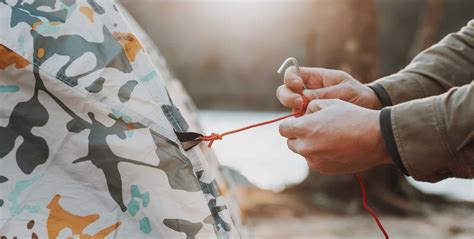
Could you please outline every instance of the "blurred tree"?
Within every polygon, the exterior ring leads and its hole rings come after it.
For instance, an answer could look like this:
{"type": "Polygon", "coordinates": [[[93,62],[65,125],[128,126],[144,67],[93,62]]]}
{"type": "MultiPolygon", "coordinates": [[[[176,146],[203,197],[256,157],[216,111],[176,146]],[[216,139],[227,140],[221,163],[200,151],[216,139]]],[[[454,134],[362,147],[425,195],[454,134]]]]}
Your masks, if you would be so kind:
{"type": "Polygon", "coordinates": [[[425,49],[436,43],[439,39],[439,33],[442,22],[443,16],[443,12],[445,1],[443,0],[426,0],[426,6],[424,10],[424,16],[421,24],[419,27],[417,35],[410,52],[409,56],[408,62],[420,52],[425,49]]]}
{"type": "Polygon", "coordinates": [[[375,80],[378,74],[378,57],[377,24],[375,0],[367,0],[363,1],[353,0],[336,1],[328,0],[320,0],[318,1],[311,1],[311,9],[316,9],[311,17],[310,22],[316,23],[323,22],[326,24],[310,24],[307,29],[308,33],[306,43],[306,60],[305,64],[308,66],[316,66],[343,70],[349,73],[359,80],[366,83],[375,80]]]}

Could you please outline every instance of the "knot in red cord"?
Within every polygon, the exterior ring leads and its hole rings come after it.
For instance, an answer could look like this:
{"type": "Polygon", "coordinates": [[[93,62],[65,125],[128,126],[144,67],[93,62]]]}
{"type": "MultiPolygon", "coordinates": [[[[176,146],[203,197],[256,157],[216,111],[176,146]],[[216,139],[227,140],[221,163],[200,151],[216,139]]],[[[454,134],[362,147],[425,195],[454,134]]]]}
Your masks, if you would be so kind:
{"type": "Polygon", "coordinates": [[[204,141],[209,141],[208,147],[210,148],[216,139],[217,140],[222,140],[223,136],[223,135],[216,133],[211,133],[210,135],[206,136],[201,136],[200,139],[204,141]]]}

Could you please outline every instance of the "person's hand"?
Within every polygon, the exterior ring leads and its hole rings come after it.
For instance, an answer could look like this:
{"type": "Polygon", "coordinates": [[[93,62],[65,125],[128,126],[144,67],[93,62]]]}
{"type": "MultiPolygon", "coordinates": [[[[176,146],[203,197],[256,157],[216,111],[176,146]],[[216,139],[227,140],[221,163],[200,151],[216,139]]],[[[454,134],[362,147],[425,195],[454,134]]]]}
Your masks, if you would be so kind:
{"type": "Polygon", "coordinates": [[[310,168],[324,174],[355,173],[360,172],[380,164],[386,164],[393,163],[387,150],[380,131],[379,120],[380,111],[363,108],[350,103],[335,99],[330,100],[314,100],[309,103],[306,114],[302,117],[286,120],[280,124],[280,134],[288,139],[288,146],[292,151],[305,157],[310,168]]]}
{"type": "Polygon", "coordinates": [[[303,101],[302,94],[309,100],[318,99],[338,99],[352,103],[368,109],[381,109],[381,103],[373,90],[356,80],[350,75],[342,71],[319,68],[308,68],[300,67],[301,79],[297,76],[295,67],[289,67],[285,73],[284,80],[284,84],[277,89],[277,97],[284,106],[297,110],[300,108],[303,101]]]}

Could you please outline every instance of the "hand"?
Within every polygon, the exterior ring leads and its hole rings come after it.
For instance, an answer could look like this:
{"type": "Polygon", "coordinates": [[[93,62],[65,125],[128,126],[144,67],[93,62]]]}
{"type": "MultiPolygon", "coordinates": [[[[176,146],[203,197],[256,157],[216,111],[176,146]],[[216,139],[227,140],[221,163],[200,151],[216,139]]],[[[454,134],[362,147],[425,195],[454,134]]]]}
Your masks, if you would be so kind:
{"type": "Polygon", "coordinates": [[[356,173],[366,170],[380,164],[386,164],[393,163],[387,150],[380,131],[379,120],[380,111],[367,109],[339,100],[314,100],[309,103],[305,116],[284,121],[280,125],[280,134],[284,137],[288,138],[288,146],[292,151],[305,157],[310,168],[323,174],[356,173]]]}
{"type": "Polygon", "coordinates": [[[303,101],[301,95],[304,95],[308,100],[319,99],[338,99],[355,104],[368,109],[381,109],[381,104],[375,92],[367,86],[354,79],[352,76],[342,71],[319,68],[308,68],[300,67],[301,79],[297,76],[295,67],[289,67],[285,73],[284,80],[284,84],[277,89],[277,97],[284,106],[297,110],[300,108],[303,101]],[[305,91],[305,85],[307,88],[305,91]]]}

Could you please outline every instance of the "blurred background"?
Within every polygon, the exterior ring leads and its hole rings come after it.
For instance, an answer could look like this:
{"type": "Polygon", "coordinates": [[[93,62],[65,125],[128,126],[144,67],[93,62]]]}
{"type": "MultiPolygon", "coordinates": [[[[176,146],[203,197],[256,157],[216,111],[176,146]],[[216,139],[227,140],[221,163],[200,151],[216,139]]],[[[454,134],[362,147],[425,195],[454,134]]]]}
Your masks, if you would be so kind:
{"type": "MultiPolygon", "coordinates": [[[[175,77],[179,79],[200,110],[201,122],[207,132],[219,132],[280,116],[286,113],[275,98],[275,90],[283,81],[275,72],[286,57],[295,56],[301,65],[339,69],[349,72],[357,79],[365,83],[396,72],[402,68],[419,52],[440,40],[444,35],[458,30],[474,17],[474,0],[218,0],[120,0],[156,44],[175,77]]],[[[248,238],[380,238],[381,234],[361,206],[359,188],[353,175],[327,177],[314,173],[309,173],[305,161],[289,151],[275,124],[226,138],[223,142],[216,142],[214,148],[220,162],[238,175],[240,191],[239,201],[243,210],[242,217],[246,225],[243,235],[248,238]]],[[[371,206],[382,215],[382,219],[392,238],[474,238],[474,183],[470,180],[450,179],[437,184],[419,183],[403,176],[396,168],[386,166],[365,173],[371,206]]]]}

